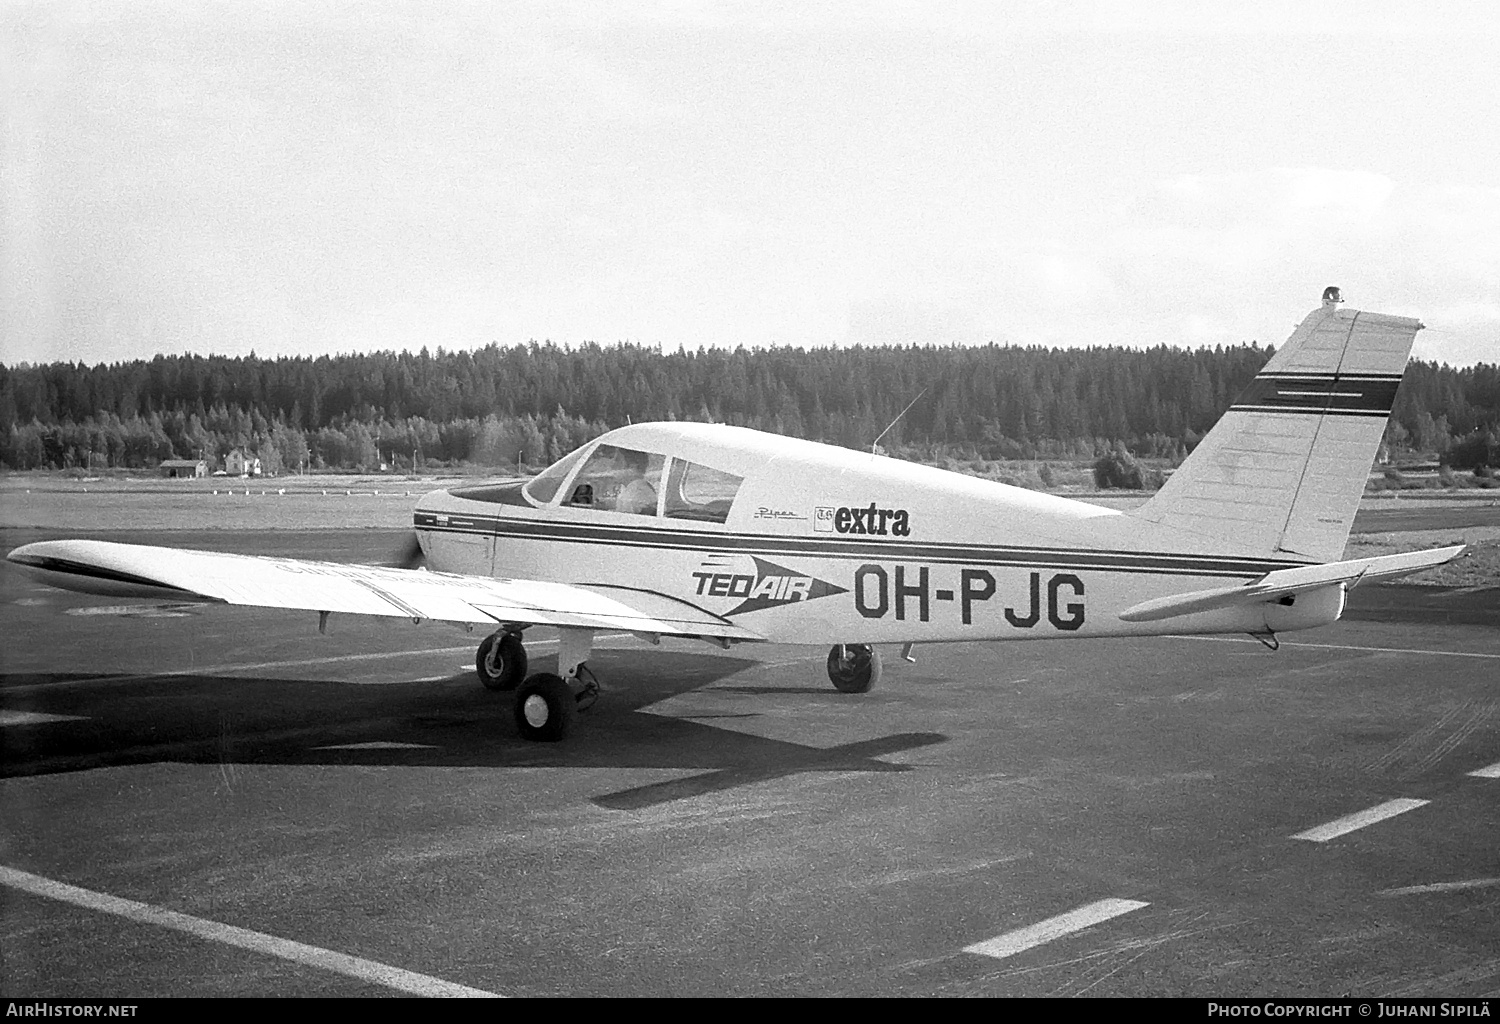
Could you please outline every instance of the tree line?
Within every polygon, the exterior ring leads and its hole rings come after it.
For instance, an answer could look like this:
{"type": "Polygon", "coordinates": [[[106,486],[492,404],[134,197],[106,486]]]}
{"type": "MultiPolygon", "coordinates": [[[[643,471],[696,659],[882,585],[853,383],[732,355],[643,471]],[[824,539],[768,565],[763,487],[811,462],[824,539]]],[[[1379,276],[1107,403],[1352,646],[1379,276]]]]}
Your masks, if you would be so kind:
{"type": "MultiPolygon", "coordinates": [[[[1179,459],[1202,437],[1275,350],[1254,344],[1200,349],[1098,347],[1083,349],[1001,346],[714,349],[669,352],[638,345],[564,347],[533,343],[522,346],[273,359],[185,355],[92,366],[76,363],[0,366],[0,462],[13,470],[81,465],[147,468],[165,459],[202,457],[215,464],[234,448],[259,456],[268,472],[324,468],[544,465],[601,432],[632,420],[696,420],[723,422],[864,449],[877,440],[890,453],[918,459],[1093,458],[1122,444],[1138,456],[1179,459]]],[[[1386,439],[1397,446],[1440,455],[1467,440],[1500,432],[1500,366],[1453,367],[1416,361],[1407,370],[1386,439]]]]}

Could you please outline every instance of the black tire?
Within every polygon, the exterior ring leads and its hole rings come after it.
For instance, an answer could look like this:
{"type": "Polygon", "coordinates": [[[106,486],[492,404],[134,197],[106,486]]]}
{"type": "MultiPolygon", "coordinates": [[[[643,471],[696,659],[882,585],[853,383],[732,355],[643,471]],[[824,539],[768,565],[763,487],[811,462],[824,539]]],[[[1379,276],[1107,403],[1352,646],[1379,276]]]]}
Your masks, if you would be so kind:
{"type": "Polygon", "coordinates": [[[491,635],[482,642],[476,654],[476,671],[480,682],[487,689],[494,691],[510,691],[515,689],[527,675],[528,659],[520,636],[516,633],[506,632],[491,635]]]}
{"type": "Polygon", "coordinates": [[[567,683],[558,676],[550,673],[537,673],[521,684],[515,695],[514,716],[518,731],[523,739],[540,742],[555,742],[564,739],[570,730],[576,713],[576,698],[567,683]]]}
{"type": "Polygon", "coordinates": [[[868,693],[879,682],[882,672],[882,665],[879,653],[867,644],[847,644],[832,646],[827,659],[827,673],[835,688],[844,693],[868,693]],[[841,648],[845,656],[840,658],[841,648]]]}

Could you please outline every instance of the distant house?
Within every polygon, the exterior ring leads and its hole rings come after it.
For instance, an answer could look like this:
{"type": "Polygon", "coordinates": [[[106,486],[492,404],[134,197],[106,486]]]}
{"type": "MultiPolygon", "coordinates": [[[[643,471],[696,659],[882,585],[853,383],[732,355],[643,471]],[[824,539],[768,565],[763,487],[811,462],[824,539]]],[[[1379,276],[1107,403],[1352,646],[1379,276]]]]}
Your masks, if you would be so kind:
{"type": "Polygon", "coordinates": [[[258,477],[262,475],[262,464],[259,458],[247,455],[239,449],[234,449],[225,457],[225,470],[227,475],[245,477],[253,476],[258,477]]]}
{"type": "Polygon", "coordinates": [[[179,477],[188,478],[204,477],[208,475],[208,469],[206,461],[202,460],[180,459],[171,459],[160,462],[159,468],[163,476],[175,478],[179,477]]]}

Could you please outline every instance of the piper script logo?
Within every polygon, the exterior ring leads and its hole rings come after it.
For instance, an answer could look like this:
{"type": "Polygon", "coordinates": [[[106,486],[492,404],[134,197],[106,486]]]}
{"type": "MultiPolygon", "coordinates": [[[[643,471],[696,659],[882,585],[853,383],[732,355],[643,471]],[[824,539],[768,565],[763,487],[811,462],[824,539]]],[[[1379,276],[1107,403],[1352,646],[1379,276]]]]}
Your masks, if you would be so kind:
{"type": "Polygon", "coordinates": [[[905,509],[880,508],[873,502],[865,507],[817,507],[814,513],[813,526],[817,532],[836,532],[840,534],[851,534],[905,537],[910,535],[909,514],[905,509]]]}

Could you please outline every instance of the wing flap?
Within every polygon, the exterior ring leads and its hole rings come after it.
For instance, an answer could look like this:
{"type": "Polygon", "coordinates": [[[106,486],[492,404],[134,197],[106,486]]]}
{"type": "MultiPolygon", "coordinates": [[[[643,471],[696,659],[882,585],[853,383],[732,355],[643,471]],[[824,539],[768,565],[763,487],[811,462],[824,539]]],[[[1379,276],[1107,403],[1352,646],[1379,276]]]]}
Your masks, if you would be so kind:
{"type": "Polygon", "coordinates": [[[1217,588],[1149,600],[1133,606],[1120,613],[1119,619],[1129,622],[1149,622],[1236,605],[1273,601],[1290,594],[1340,583],[1355,584],[1364,580],[1390,579],[1445,564],[1464,550],[1465,544],[1450,547],[1329,563],[1275,571],[1242,586],[1217,588]]]}
{"type": "Polygon", "coordinates": [[[488,624],[499,622],[757,640],[762,636],[687,602],[651,591],[476,576],[82,540],[42,541],[14,549],[6,559],[33,577],[54,586],[89,594],[213,602],[237,605],[488,624]]]}

